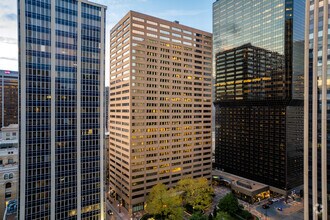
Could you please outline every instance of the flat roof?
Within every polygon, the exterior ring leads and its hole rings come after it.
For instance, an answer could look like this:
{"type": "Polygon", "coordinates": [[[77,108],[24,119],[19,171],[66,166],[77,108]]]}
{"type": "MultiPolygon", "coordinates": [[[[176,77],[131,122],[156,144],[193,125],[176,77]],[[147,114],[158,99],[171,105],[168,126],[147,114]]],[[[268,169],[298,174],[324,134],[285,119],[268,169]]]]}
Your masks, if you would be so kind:
{"type": "Polygon", "coordinates": [[[269,185],[264,184],[251,180],[238,176],[225,172],[218,170],[212,170],[212,176],[219,176],[228,181],[231,182],[231,188],[245,194],[250,196],[254,196],[269,189],[269,185]]]}
{"type": "Polygon", "coordinates": [[[108,6],[104,5],[88,0],[81,0],[82,4],[83,3],[89,4],[94,6],[103,8],[107,9],[107,7],[108,6]]]}
{"type": "Polygon", "coordinates": [[[125,16],[124,16],[111,28],[110,33],[114,33],[113,32],[119,25],[119,24],[124,22],[127,18],[135,15],[137,16],[141,16],[156,22],[161,22],[166,25],[171,25],[169,26],[174,27],[186,29],[191,29],[188,31],[192,31],[201,32],[201,34],[203,34],[212,38],[213,34],[204,30],[199,29],[194,27],[185,25],[180,23],[177,23],[177,21],[172,21],[161,18],[156,16],[143,13],[137,11],[129,10],[125,16]]]}

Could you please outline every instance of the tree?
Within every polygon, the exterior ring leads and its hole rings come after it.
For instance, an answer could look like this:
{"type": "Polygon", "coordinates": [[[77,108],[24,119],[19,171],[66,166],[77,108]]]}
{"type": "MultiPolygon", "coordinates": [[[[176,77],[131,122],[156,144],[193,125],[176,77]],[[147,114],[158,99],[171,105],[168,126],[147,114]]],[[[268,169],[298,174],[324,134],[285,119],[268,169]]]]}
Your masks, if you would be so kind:
{"type": "Polygon", "coordinates": [[[244,219],[249,220],[249,219],[253,219],[253,216],[249,211],[245,210],[240,210],[238,214],[238,215],[244,219]]]}
{"type": "Polygon", "coordinates": [[[232,220],[232,218],[229,214],[225,212],[220,211],[217,213],[217,217],[216,215],[215,220],[232,220]]]}
{"type": "Polygon", "coordinates": [[[183,198],[185,203],[190,205],[192,206],[194,210],[200,211],[205,209],[212,203],[212,199],[213,189],[209,184],[208,180],[205,178],[200,178],[196,179],[186,178],[188,179],[183,179],[178,182],[176,189],[178,192],[182,193],[183,198]]]}
{"type": "Polygon", "coordinates": [[[160,216],[158,217],[162,220],[168,219],[170,220],[181,219],[183,218],[183,214],[182,201],[180,197],[177,193],[177,192],[172,189],[168,190],[164,184],[157,184],[152,188],[147,200],[145,210],[146,208],[146,212],[155,216],[160,216]]]}
{"type": "Polygon", "coordinates": [[[226,212],[231,215],[234,216],[239,210],[239,206],[237,198],[231,193],[229,193],[219,201],[218,205],[219,209],[219,211],[226,212]]]}
{"type": "Polygon", "coordinates": [[[198,212],[199,213],[195,213],[188,219],[191,220],[208,220],[208,217],[204,215],[202,215],[202,214],[198,212]]]}

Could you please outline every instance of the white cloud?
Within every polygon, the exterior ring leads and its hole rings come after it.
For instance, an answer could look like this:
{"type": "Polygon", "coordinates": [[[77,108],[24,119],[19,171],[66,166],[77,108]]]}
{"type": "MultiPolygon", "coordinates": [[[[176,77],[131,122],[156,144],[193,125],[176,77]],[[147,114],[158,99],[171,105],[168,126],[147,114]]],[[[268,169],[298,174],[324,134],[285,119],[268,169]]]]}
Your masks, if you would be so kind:
{"type": "Polygon", "coordinates": [[[18,48],[17,41],[17,12],[16,1],[0,1],[0,49],[1,47],[0,54],[0,69],[18,70],[18,53],[17,46],[18,48]]]}

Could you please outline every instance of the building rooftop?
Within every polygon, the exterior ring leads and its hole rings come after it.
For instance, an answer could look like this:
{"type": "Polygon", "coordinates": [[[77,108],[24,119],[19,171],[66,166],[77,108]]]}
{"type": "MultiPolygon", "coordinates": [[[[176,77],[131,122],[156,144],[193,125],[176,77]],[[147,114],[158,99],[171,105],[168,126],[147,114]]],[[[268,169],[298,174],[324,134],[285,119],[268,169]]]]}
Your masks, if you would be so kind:
{"type": "Polygon", "coordinates": [[[218,170],[213,170],[212,173],[213,176],[218,176],[222,178],[226,181],[230,183],[233,190],[236,190],[243,193],[247,195],[253,196],[265,191],[269,189],[269,186],[258,182],[254,181],[241,177],[228,173],[218,170]]]}
{"type": "Polygon", "coordinates": [[[132,16],[136,15],[137,16],[142,16],[151,20],[156,20],[164,23],[165,24],[170,25],[174,27],[191,29],[191,30],[199,32],[202,32],[203,34],[212,36],[212,33],[196,28],[182,24],[180,24],[180,22],[176,20],[175,21],[171,21],[161,18],[150,15],[135,11],[131,10],[110,30],[111,33],[118,28],[118,27],[123,20],[127,19],[127,17],[131,15],[132,16]]]}

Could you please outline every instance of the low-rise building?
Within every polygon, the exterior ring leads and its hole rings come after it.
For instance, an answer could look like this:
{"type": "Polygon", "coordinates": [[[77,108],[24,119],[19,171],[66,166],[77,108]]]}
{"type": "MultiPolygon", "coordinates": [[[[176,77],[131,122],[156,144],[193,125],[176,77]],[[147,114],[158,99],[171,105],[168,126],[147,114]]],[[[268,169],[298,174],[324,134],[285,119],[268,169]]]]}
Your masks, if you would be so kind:
{"type": "Polygon", "coordinates": [[[4,216],[6,207],[8,203],[13,200],[17,199],[17,192],[19,175],[18,158],[19,160],[18,153],[18,141],[17,136],[18,130],[18,126],[16,123],[15,125],[11,125],[2,128],[2,138],[0,141],[0,199],[1,197],[0,204],[0,217],[4,216]]]}

